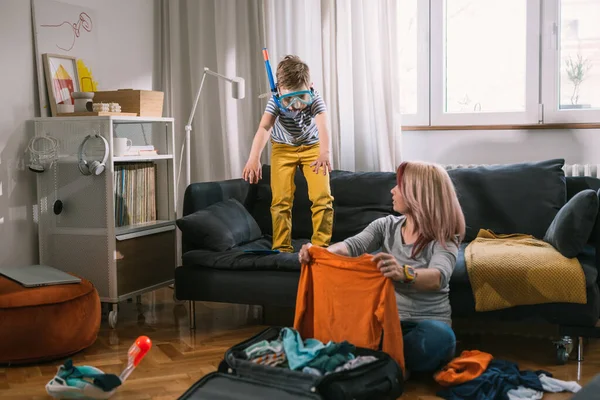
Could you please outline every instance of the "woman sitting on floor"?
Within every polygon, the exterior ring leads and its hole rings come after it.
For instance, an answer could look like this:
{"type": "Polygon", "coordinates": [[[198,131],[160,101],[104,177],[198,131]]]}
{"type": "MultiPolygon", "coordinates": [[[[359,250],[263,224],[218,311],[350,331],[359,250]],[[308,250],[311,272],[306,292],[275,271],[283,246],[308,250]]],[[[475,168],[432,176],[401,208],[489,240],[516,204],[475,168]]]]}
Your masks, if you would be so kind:
{"type": "MultiPolygon", "coordinates": [[[[451,308],[449,300],[449,282],[456,263],[459,243],[463,240],[465,232],[465,220],[452,182],[447,172],[439,165],[421,162],[404,162],[397,169],[397,184],[391,191],[394,210],[403,215],[382,217],[374,221],[359,234],[328,247],[328,251],[345,256],[355,257],[380,250],[374,257],[377,266],[384,276],[394,280],[397,305],[403,333],[406,370],[417,372],[432,372],[443,366],[454,357],[456,338],[451,326],[451,308]]],[[[299,253],[300,263],[309,263],[311,258],[308,249],[311,245],[306,243],[299,253]]]]}

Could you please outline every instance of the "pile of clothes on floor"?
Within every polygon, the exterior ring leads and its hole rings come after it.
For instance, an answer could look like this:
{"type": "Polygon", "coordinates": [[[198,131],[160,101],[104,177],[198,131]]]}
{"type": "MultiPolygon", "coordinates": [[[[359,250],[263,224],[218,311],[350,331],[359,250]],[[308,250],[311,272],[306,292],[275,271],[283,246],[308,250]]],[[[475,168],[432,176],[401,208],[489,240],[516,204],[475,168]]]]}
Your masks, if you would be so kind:
{"type": "Polygon", "coordinates": [[[521,400],[528,399],[537,400],[542,399],[545,392],[561,392],[566,391],[575,393],[582,388],[576,381],[564,381],[553,378],[551,373],[541,370],[536,371],[520,370],[517,364],[513,362],[494,358],[491,354],[475,350],[466,350],[435,374],[435,380],[445,388],[436,394],[447,400],[477,399],[496,400],[494,399],[521,400]]]}
{"type": "Polygon", "coordinates": [[[251,345],[235,355],[254,363],[276,367],[287,368],[318,376],[323,376],[335,372],[352,369],[372,362],[378,359],[372,356],[354,356],[356,346],[346,341],[338,343],[333,342],[323,343],[316,339],[302,339],[298,331],[291,328],[283,328],[278,338],[272,341],[264,340],[251,345]]]}

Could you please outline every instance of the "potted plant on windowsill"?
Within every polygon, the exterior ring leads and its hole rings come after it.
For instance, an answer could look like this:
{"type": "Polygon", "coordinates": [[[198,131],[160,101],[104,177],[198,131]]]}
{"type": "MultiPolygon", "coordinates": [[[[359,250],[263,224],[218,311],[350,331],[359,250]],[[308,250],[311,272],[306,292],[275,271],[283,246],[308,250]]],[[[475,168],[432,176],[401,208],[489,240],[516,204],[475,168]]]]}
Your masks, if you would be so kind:
{"type": "Polygon", "coordinates": [[[580,88],[582,83],[586,77],[587,72],[591,69],[592,65],[588,59],[584,59],[579,53],[575,61],[571,56],[565,61],[567,74],[569,79],[573,85],[573,91],[571,97],[571,104],[561,104],[560,109],[578,109],[591,108],[591,104],[578,104],[580,88]]]}

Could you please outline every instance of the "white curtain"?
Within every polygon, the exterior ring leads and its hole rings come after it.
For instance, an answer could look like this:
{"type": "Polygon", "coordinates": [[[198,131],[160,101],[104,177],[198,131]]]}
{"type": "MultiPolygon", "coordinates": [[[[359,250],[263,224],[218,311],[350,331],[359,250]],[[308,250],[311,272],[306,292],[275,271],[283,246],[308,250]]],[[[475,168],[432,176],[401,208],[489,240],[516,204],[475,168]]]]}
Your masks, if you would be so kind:
{"type": "MultiPolygon", "coordinates": [[[[228,77],[241,76],[245,81],[245,99],[237,100],[232,98],[230,83],[212,76],[206,76],[198,106],[193,119],[191,141],[191,182],[220,180],[240,177],[251,147],[252,140],[265,106],[257,97],[267,89],[261,50],[263,46],[262,0],[239,1],[233,0],[161,0],[160,5],[160,48],[162,85],[166,95],[166,113],[176,119],[176,148],[179,160],[185,133],[184,128],[187,123],[205,67],[228,77]]],[[[185,178],[185,164],[178,171],[178,207],[182,206],[185,178]]]]}
{"type": "MultiPolygon", "coordinates": [[[[261,49],[268,47],[273,71],[284,54],[297,54],[310,66],[313,83],[328,105],[333,168],[354,171],[393,171],[400,161],[401,154],[398,68],[399,60],[398,24],[400,11],[397,0],[177,0],[161,0],[161,35],[162,81],[166,96],[167,113],[176,118],[178,150],[183,140],[184,131],[205,66],[224,75],[244,77],[246,85],[246,99],[240,100],[231,99],[229,83],[207,76],[192,128],[192,182],[239,178],[249,153],[253,137],[266,103],[259,95],[269,91],[261,49]]],[[[183,167],[179,179],[179,195],[183,194],[184,171],[183,167]]],[[[263,160],[268,162],[268,145],[263,160]]]]}
{"type": "Polygon", "coordinates": [[[323,25],[323,59],[325,91],[330,110],[333,135],[334,161],[337,168],[354,171],[394,171],[401,159],[401,124],[399,99],[400,81],[398,74],[399,58],[399,16],[401,11],[397,0],[322,0],[321,9],[323,25]]]}
{"type": "Polygon", "coordinates": [[[333,168],[354,171],[394,171],[401,158],[401,126],[399,96],[400,84],[398,69],[400,59],[399,36],[400,7],[397,0],[264,0],[265,37],[273,68],[285,54],[296,54],[308,64],[315,87],[323,96],[328,107],[332,154],[333,168]]]}

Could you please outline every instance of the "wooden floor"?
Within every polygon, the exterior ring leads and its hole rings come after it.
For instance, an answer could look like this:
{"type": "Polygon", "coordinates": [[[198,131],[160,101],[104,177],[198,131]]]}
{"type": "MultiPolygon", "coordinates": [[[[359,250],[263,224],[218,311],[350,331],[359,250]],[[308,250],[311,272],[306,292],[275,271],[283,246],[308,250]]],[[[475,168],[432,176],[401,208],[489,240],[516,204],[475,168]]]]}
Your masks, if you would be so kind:
{"type": "MultiPolygon", "coordinates": [[[[176,399],[199,378],[215,370],[226,349],[264,328],[258,324],[257,308],[252,307],[207,303],[198,303],[196,308],[197,318],[197,330],[193,334],[189,332],[187,304],[177,304],[172,301],[172,289],[165,288],[142,296],[142,304],[124,303],[120,305],[118,326],[113,331],[103,319],[99,337],[94,345],[73,357],[75,365],[91,365],[110,373],[119,374],[125,366],[128,348],[139,335],[147,335],[153,340],[153,348],[112,399],[176,399]]],[[[556,366],[554,347],[550,340],[509,336],[459,336],[458,349],[477,349],[492,353],[495,357],[519,362],[521,369],[546,370],[561,380],[577,380],[583,386],[595,375],[600,373],[600,342],[593,340],[588,343],[585,352],[585,361],[579,365],[575,360],[563,366],[556,366]]],[[[53,377],[60,362],[52,362],[33,366],[0,368],[0,399],[48,399],[43,386],[53,377]]],[[[406,382],[406,392],[402,399],[434,399],[438,387],[429,376],[406,382]]],[[[573,394],[545,394],[544,399],[569,399],[573,394]]]]}

